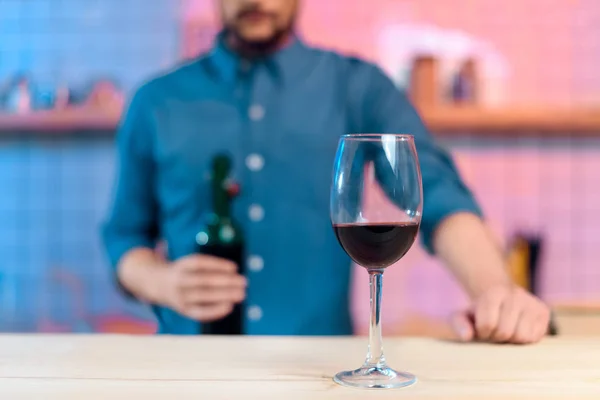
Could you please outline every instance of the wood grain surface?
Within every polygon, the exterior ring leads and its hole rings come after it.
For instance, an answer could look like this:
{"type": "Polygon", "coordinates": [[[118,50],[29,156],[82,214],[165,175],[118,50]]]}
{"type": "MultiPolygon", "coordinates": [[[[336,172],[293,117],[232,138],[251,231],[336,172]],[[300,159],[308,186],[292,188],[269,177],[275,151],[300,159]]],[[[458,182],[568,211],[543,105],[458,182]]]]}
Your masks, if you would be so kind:
{"type": "Polygon", "coordinates": [[[146,336],[69,336],[19,335],[15,336],[0,336],[0,399],[285,399],[455,399],[600,399],[600,338],[580,336],[566,336],[548,339],[538,345],[522,346],[475,344],[460,344],[449,341],[420,338],[390,338],[385,341],[387,359],[393,367],[415,373],[420,380],[415,386],[396,390],[360,390],[343,388],[332,382],[331,377],[338,370],[356,367],[362,362],[366,349],[366,339],[361,337],[340,338],[253,337],[233,338],[146,336]]]}

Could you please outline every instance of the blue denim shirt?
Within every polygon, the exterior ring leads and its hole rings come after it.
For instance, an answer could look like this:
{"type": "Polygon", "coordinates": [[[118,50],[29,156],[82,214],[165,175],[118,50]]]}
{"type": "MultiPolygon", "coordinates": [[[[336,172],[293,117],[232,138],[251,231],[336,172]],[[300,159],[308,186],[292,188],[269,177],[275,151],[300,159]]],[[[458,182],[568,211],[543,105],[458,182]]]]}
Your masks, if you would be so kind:
{"type": "MultiPolygon", "coordinates": [[[[333,162],[340,135],[353,132],[376,133],[409,133],[415,135],[423,178],[424,205],[421,232],[425,247],[430,250],[432,233],[439,222],[450,214],[460,211],[479,213],[478,206],[458,175],[451,159],[433,140],[404,94],[374,65],[359,59],[309,47],[298,39],[271,57],[257,61],[244,60],[229,50],[220,38],[216,40],[214,50],[196,60],[148,82],[137,91],[119,128],[117,140],[119,166],[112,205],[103,230],[103,237],[112,265],[116,266],[122,255],[136,246],[153,246],[159,237],[168,243],[168,257],[172,260],[194,252],[195,236],[202,226],[203,214],[210,210],[208,173],[212,156],[225,150],[233,156],[235,177],[241,182],[242,194],[235,202],[234,215],[243,228],[247,243],[248,289],[245,328],[248,334],[314,335],[340,335],[353,333],[349,306],[351,262],[339,245],[330,224],[329,199],[333,162]]],[[[165,308],[154,306],[161,333],[198,334],[201,325],[165,308]]]]}

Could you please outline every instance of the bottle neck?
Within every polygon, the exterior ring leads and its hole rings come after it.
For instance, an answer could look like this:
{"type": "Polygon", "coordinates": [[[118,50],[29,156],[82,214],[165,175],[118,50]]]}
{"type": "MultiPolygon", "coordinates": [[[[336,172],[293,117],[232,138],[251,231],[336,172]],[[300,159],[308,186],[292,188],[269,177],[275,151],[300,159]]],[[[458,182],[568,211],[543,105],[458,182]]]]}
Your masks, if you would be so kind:
{"type": "Polygon", "coordinates": [[[215,180],[213,186],[212,197],[213,195],[213,211],[216,216],[221,220],[227,220],[231,218],[231,199],[226,189],[225,182],[222,180],[215,180]]]}

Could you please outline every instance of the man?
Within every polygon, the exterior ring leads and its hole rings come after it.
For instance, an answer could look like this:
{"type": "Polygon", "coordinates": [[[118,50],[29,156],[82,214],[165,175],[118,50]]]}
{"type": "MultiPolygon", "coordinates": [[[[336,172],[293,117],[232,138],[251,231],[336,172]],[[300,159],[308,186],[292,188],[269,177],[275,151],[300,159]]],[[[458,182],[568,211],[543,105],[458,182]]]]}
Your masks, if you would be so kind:
{"type": "Polygon", "coordinates": [[[331,230],[328,208],[332,164],[339,136],[349,132],[414,133],[423,173],[424,207],[421,231],[425,247],[444,261],[471,296],[474,308],[454,319],[460,338],[519,343],[537,342],[546,332],[550,311],[541,301],[511,284],[505,272],[503,257],[490,235],[473,198],[460,179],[449,156],[435,144],[408,100],[378,68],[364,61],[308,47],[293,32],[299,0],[219,0],[224,28],[210,54],[144,85],[135,95],[118,134],[119,164],[115,198],[102,235],[121,286],[136,297],[153,305],[162,333],[199,334],[200,323],[225,317],[238,301],[247,303],[245,326],[247,334],[339,335],[352,333],[349,306],[350,263],[331,230]],[[247,237],[248,276],[238,276],[235,265],[222,259],[194,254],[194,238],[200,227],[202,214],[209,209],[209,185],[205,178],[213,156],[224,149],[232,153],[244,193],[237,201],[235,213],[247,237]],[[168,243],[167,263],[152,251],[159,236],[168,243]]]}

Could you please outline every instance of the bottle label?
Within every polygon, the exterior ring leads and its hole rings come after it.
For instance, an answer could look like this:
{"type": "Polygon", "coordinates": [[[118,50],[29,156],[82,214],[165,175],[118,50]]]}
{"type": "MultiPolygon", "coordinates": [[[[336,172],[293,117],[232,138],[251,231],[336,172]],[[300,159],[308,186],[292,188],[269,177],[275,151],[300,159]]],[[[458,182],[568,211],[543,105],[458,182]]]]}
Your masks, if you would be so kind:
{"type": "Polygon", "coordinates": [[[235,233],[234,229],[230,226],[226,225],[222,227],[220,231],[220,235],[221,239],[225,242],[229,242],[235,237],[235,233]]]}

